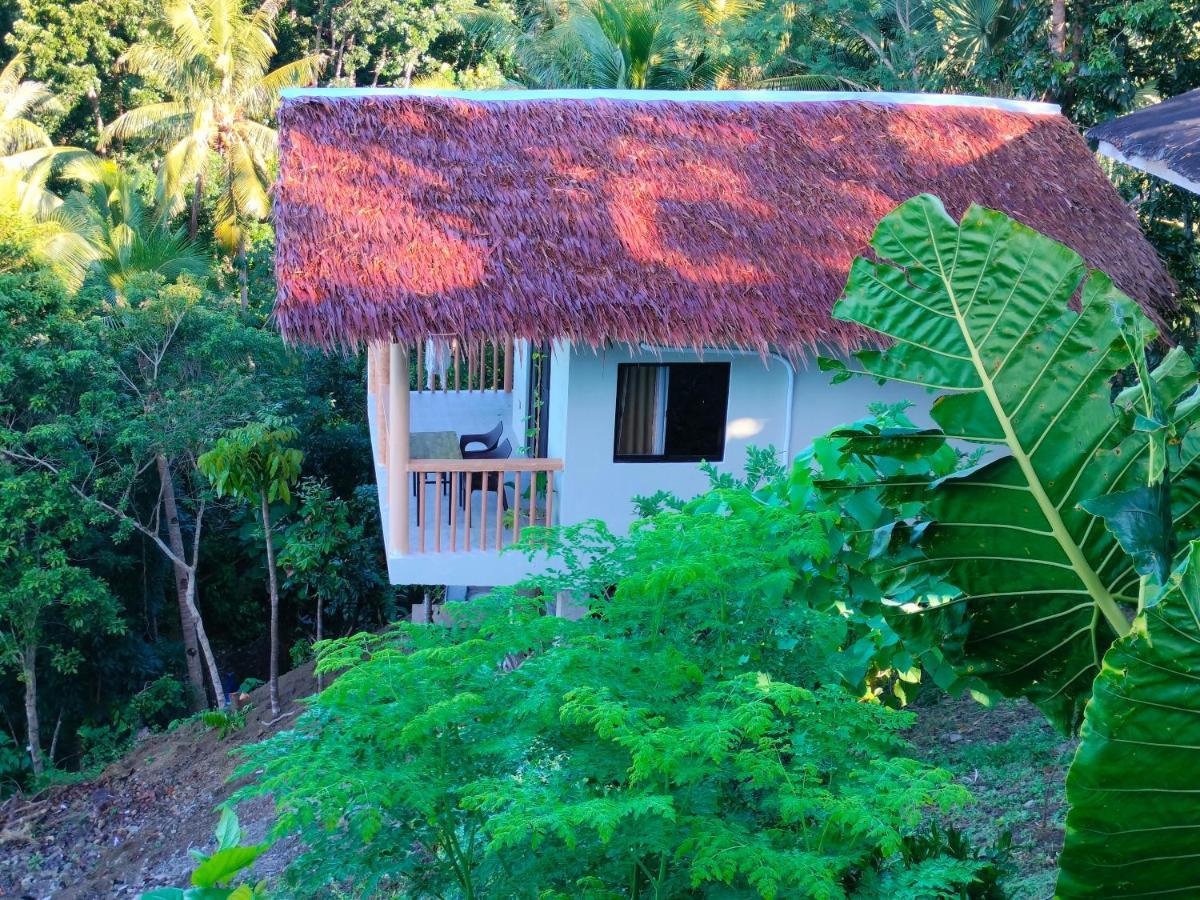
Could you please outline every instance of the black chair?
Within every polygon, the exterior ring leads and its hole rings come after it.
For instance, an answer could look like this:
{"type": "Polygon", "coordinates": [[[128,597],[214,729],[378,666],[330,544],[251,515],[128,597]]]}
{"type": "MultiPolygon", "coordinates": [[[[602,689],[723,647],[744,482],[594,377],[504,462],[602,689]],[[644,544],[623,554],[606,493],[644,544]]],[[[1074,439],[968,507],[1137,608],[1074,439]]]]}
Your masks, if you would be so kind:
{"type": "Polygon", "coordinates": [[[459,437],[459,448],[464,459],[483,458],[489,458],[482,455],[496,450],[503,432],[503,421],[497,423],[495,427],[486,433],[474,434],[464,434],[459,437]],[[482,444],[483,450],[467,450],[470,444],[482,444]]]}
{"type": "MultiPolygon", "coordinates": [[[[495,492],[499,496],[503,511],[508,509],[507,492],[508,484],[503,480],[504,472],[473,472],[466,474],[466,478],[460,481],[460,489],[459,504],[464,508],[476,491],[495,492]]],[[[489,451],[472,451],[471,459],[509,459],[512,455],[512,446],[508,439],[504,439],[489,451]]]]}

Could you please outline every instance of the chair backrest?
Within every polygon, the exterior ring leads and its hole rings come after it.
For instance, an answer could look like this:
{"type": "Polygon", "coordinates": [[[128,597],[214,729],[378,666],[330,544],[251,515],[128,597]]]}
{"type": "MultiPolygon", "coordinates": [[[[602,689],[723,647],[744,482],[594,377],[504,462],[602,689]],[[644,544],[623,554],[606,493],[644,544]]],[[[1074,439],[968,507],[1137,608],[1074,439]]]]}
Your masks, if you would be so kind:
{"type": "Polygon", "coordinates": [[[505,427],[501,419],[489,432],[478,434],[464,434],[459,437],[459,449],[465,458],[490,458],[482,454],[495,449],[505,427]],[[484,446],[484,450],[467,450],[468,445],[478,443],[484,446]]]}
{"type": "Polygon", "coordinates": [[[501,441],[492,449],[482,453],[478,458],[487,459],[506,459],[512,457],[512,447],[511,443],[507,438],[501,441]]]}
{"type": "Polygon", "coordinates": [[[492,448],[496,447],[503,433],[504,426],[503,421],[498,421],[496,425],[485,435],[483,441],[488,448],[492,448]]]}

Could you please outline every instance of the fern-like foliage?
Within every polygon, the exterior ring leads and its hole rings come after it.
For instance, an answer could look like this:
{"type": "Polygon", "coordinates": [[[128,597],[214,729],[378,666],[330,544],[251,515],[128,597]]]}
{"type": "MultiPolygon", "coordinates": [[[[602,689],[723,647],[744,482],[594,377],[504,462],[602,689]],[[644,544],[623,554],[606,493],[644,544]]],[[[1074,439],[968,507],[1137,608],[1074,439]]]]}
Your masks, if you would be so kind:
{"type": "MultiPolygon", "coordinates": [[[[353,885],[358,894],[450,897],[805,897],[886,896],[878,890],[920,865],[904,885],[940,884],[954,897],[984,864],[940,853],[917,861],[907,849],[936,814],[966,799],[948,774],[906,757],[902,733],[912,716],[871,700],[867,673],[894,668],[898,648],[866,631],[871,608],[849,609],[859,576],[848,576],[879,542],[878,518],[892,515],[888,538],[903,544],[911,510],[885,503],[881,492],[855,491],[859,521],[816,485],[817,476],[878,480],[877,469],[859,469],[853,442],[862,436],[831,438],[787,474],[760,461],[745,481],[723,481],[688,503],[666,503],[620,538],[597,523],[529,533],[529,540],[558,556],[557,570],[450,610],[455,624],[446,627],[400,624],[384,635],[359,635],[322,646],[319,669],[340,674],[292,730],[248,751],[241,772],[254,778],[240,796],[272,794],[279,810],[275,835],[298,834],[306,851],[289,872],[291,890],[326,897],[333,887],[353,885]],[[546,616],[547,605],[566,590],[592,612],[577,622],[546,616]]],[[[953,451],[935,447],[917,465],[925,476],[958,464],[953,451]]]]}

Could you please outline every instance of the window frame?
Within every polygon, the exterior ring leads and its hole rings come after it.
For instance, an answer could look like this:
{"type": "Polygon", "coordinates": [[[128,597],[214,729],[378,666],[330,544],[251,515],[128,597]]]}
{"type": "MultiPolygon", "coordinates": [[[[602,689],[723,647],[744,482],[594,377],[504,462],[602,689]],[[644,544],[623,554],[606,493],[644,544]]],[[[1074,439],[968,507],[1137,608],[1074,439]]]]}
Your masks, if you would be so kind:
{"type": "MultiPolygon", "coordinates": [[[[665,362],[636,361],[618,363],[614,393],[613,436],[612,458],[613,464],[646,463],[697,463],[702,462],[719,463],[724,461],[728,434],[728,420],[732,367],[731,361],[691,361],[665,362]],[[720,399],[721,409],[720,414],[719,451],[716,455],[674,454],[667,453],[641,455],[619,453],[621,420],[619,405],[622,370],[633,367],[677,368],[722,367],[725,371],[725,391],[720,399]]],[[[668,403],[662,428],[667,429],[669,422],[670,408],[668,403]]]]}

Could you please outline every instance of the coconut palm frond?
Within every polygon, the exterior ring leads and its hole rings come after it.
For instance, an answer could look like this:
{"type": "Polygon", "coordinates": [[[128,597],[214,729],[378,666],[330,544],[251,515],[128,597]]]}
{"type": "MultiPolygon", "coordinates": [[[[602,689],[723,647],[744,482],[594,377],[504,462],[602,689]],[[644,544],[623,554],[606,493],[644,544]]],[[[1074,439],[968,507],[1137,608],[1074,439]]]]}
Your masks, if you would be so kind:
{"type": "Polygon", "coordinates": [[[69,171],[78,181],[79,187],[68,194],[49,219],[57,231],[43,246],[42,252],[48,263],[69,288],[76,289],[91,272],[102,278],[116,296],[120,297],[128,280],[140,274],[154,272],[170,280],[185,275],[203,276],[209,271],[209,263],[201,245],[187,237],[183,229],[171,229],[150,209],[127,173],[110,160],[94,160],[73,165],[69,171]]]}
{"type": "Polygon", "coordinates": [[[952,56],[971,65],[978,64],[982,59],[998,50],[1017,30],[1027,12],[1027,7],[1015,0],[941,0],[934,12],[940,28],[946,35],[948,48],[952,56]]]}
{"type": "Polygon", "coordinates": [[[799,73],[790,75],[765,78],[752,82],[751,86],[758,89],[792,91],[824,91],[861,90],[862,86],[840,76],[820,73],[799,73]]]}
{"type": "Polygon", "coordinates": [[[244,216],[253,219],[264,219],[270,214],[270,202],[269,193],[270,177],[261,163],[251,151],[247,144],[240,142],[236,147],[231,148],[227,156],[227,165],[229,170],[226,176],[233,200],[235,213],[240,217],[244,216]]]}
{"type": "Polygon", "coordinates": [[[241,105],[247,112],[247,118],[264,118],[272,114],[283,90],[290,87],[299,87],[315,84],[325,64],[324,56],[311,55],[304,58],[284,65],[257,79],[241,94],[241,105]]]}
{"type": "Polygon", "coordinates": [[[25,64],[22,55],[16,55],[0,72],[0,155],[8,156],[33,148],[49,146],[51,142],[49,136],[44,129],[29,118],[37,113],[59,110],[61,106],[51,91],[43,83],[24,80],[25,64]]]}
{"type": "Polygon", "coordinates": [[[240,140],[245,142],[257,157],[264,160],[273,158],[278,150],[278,134],[274,129],[251,120],[245,120],[238,123],[234,129],[240,140]]]}
{"type": "Polygon", "coordinates": [[[205,170],[211,150],[206,133],[188,135],[174,145],[164,156],[159,172],[158,203],[163,214],[173,216],[183,208],[185,192],[194,184],[197,175],[205,170]]]}
{"type": "Polygon", "coordinates": [[[158,103],[148,104],[126,111],[107,125],[101,133],[100,147],[107,147],[114,140],[126,140],[143,137],[155,142],[166,142],[176,132],[189,126],[193,117],[187,104],[175,101],[167,101],[158,103]]]}

